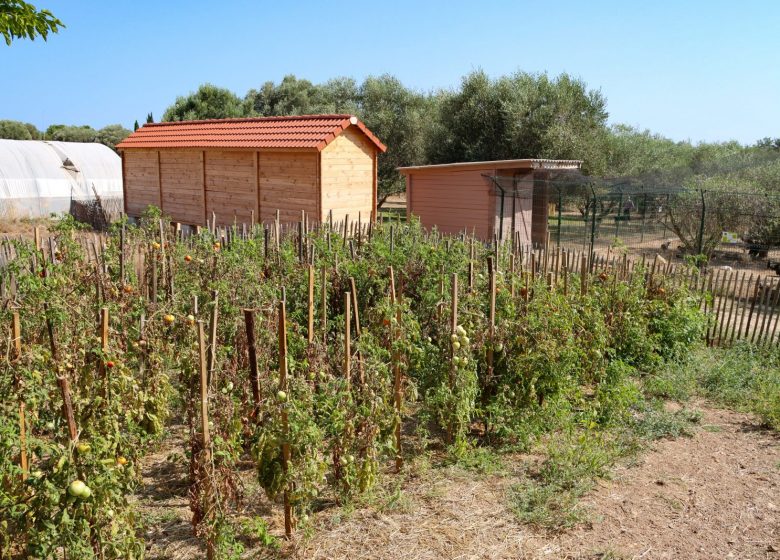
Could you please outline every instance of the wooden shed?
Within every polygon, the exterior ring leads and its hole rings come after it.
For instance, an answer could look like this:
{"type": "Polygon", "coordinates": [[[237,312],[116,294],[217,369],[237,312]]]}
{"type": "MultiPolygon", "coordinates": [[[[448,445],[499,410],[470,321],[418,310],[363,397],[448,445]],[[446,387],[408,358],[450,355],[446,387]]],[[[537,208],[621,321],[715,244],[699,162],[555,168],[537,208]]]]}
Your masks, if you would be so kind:
{"type": "Polygon", "coordinates": [[[398,169],[406,177],[407,216],[416,215],[426,229],[434,227],[445,234],[457,234],[464,231],[473,232],[479,238],[489,242],[496,235],[501,239],[510,239],[517,233],[521,244],[546,244],[548,225],[548,176],[554,170],[579,171],[582,161],[537,159],[517,159],[406,167],[398,169]]]}
{"type": "Polygon", "coordinates": [[[335,221],[349,218],[375,219],[377,194],[377,155],[387,149],[354,115],[314,115],[302,116],[170,122],[146,124],[116,146],[121,155],[125,213],[136,218],[150,205],[156,206],[173,219],[184,224],[204,225],[214,213],[217,225],[272,221],[278,209],[282,221],[298,221],[303,210],[315,221],[326,220],[331,211],[335,221]]]}

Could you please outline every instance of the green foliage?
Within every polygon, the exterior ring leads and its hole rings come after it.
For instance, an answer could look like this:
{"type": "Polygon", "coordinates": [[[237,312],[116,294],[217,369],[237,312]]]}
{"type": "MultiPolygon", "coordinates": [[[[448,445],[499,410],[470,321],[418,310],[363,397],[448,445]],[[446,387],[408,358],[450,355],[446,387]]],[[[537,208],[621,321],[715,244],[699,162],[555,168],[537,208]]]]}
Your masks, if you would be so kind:
{"type": "Polygon", "coordinates": [[[163,113],[162,121],[177,121],[211,119],[231,118],[247,116],[244,105],[238,97],[227,89],[219,88],[210,84],[202,84],[197,91],[185,96],[178,97],[174,103],[163,113]]]}
{"type": "Polygon", "coordinates": [[[535,157],[584,160],[587,173],[600,174],[606,171],[604,156],[606,139],[606,101],[600,92],[587,89],[585,83],[566,74],[551,79],[547,74],[532,74],[521,72],[495,79],[490,78],[484,71],[476,71],[464,77],[459,91],[444,94],[441,101],[437,127],[430,143],[429,160],[433,163],[511,159],[519,157],[535,157]]]}
{"type": "Polygon", "coordinates": [[[14,39],[26,38],[32,40],[39,36],[46,41],[50,32],[56,33],[65,25],[48,10],[39,10],[33,5],[22,0],[0,0],[0,33],[9,47],[14,39]]]}
{"type": "Polygon", "coordinates": [[[8,120],[0,120],[0,138],[6,139],[23,140],[39,140],[41,134],[34,125],[18,121],[8,120]]]}
{"type": "MultiPolygon", "coordinates": [[[[619,457],[635,450],[640,433],[674,433],[643,406],[638,370],[651,375],[667,361],[681,359],[698,341],[703,323],[696,303],[683,288],[623,281],[604,273],[592,278],[587,296],[509,273],[512,256],[506,247],[495,250],[469,239],[447,238],[423,230],[418,222],[373,224],[370,241],[365,235],[347,242],[337,231],[313,230],[301,246],[293,234],[268,247],[260,227],[243,239],[238,228],[223,237],[204,230],[183,240],[160,239],[160,209],[149,208],[136,225],[114,224],[97,268],[79,242],[77,225],[70,217],[53,227],[58,253],[45,272],[30,243],[15,241],[16,255],[0,273],[14,276],[26,345],[17,363],[0,362],[0,391],[13,397],[0,404],[0,476],[13,482],[0,488],[0,505],[12,511],[2,552],[26,549],[44,557],[58,546],[69,545],[69,558],[91,558],[99,548],[107,558],[128,557],[139,549],[135,509],[128,497],[137,481],[137,465],[151,443],[160,437],[171,414],[184,419],[189,427],[190,501],[196,533],[223,559],[242,555],[247,531],[234,517],[244,493],[236,465],[252,460],[257,481],[273,504],[287,499],[301,524],[324,499],[348,504],[370,492],[386,465],[396,457],[396,430],[417,432],[417,452],[434,453],[476,472],[501,473],[501,449],[531,450],[545,441],[547,461],[529,472],[527,484],[518,492],[517,509],[521,518],[548,525],[574,520],[576,498],[619,457]],[[202,448],[198,320],[207,321],[218,312],[208,403],[210,449],[202,448]],[[30,416],[29,445],[34,471],[42,471],[33,495],[21,483],[19,467],[18,399],[24,399],[30,416]],[[87,452],[68,442],[57,376],[69,379],[80,442],[92,445],[87,452]],[[247,336],[242,309],[254,309],[258,375],[256,397],[249,382],[247,336]],[[350,373],[347,377],[345,292],[352,292],[353,281],[362,329],[351,328],[350,373]],[[300,246],[316,255],[314,331],[309,342],[308,267],[300,246]],[[278,333],[280,302],[286,302],[287,378],[282,387],[278,333]],[[143,263],[120,276],[118,238],[123,229],[127,255],[144,253],[143,263]],[[94,318],[98,307],[108,307],[111,333],[108,349],[102,348],[94,318]],[[86,503],[67,497],[66,489],[77,478],[93,489],[86,503]],[[495,327],[490,325],[488,256],[495,259],[495,327]],[[452,325],[452,274],[460,279],[457,325],[452,325]],[[56,360],[47,341],[47,319],[56,337],[56,360]],[[466,289],[470,263],[474,268],[474,289],[466,289]]],[[[10,323],[10,309],[0,310],[0,322],[10,323]]],[[[256,538],[272,543],[261,525],[256,538]]]]}

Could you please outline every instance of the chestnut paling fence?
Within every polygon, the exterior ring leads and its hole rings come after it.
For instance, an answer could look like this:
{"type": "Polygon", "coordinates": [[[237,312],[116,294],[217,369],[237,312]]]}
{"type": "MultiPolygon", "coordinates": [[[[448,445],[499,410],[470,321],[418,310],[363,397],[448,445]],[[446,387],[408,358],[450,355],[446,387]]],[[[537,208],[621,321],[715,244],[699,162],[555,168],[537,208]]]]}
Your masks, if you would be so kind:
{"type": "MultiPolygon", "coordinates": [[[[739,340],[746,340],[759,345],[775,344],[778,340],[780,325],[780,276],[775,276],[772,270],[735,269],[729,266],[696,266],[666,258],[657,252],[651,257],[630,255],[628,248],[607,246],[603,251],[596,251],[592,246],[574,247],[556,243],[554,231],[550,231],[546,245],[521,245],[519,233],[512,239],[501,241],[495,239],[491,245],[495,262],[516,279],[518,290],[531,284],[535,278],[545,278],[550,286],[569,290],[569,276],[573,273],[585,278],[583,286],[606,275],[613,277],[613,281],[633,280],[635,275],[642,273],[649,291],[665,290],[665,283],[675,286],[684,285],[699,295],[701,309],[710,319],[705,341],[712,346],[730,345],[739,340]]],[[[370,243],[375,224],[359,219],[315,223],[302,213],[300,222],[284,223],[277,220],[267,224],[235,224],[231,226],[215,226],[217,216],[213,215],[205,227],[228,247],[233,240],[254,238],[263,244],[265,257],[279,250],[281,240],[291,235],[295,237],[299,259],[314,264],[316,260],[315,249],[307,239],[310,232],[326,229],[340,234],[341,242],[348,246],[353,259],[363,243],[370,243]]],[[[4,235],[0,240],[0,298],[5,306],[12,305],[16,292],[16,280],[5,265],[16,258],[18,245],[26,237],[20,234],[15,236],[4,235]]],[[[79,235],[78,239],[96,266],[106,266],[103,256],[109,234],[92,232],[79,235]]],[[[149,257],[141,250],[128,254],[122,249],[122,275],[131,268],[140,279],[149,257]]],[[[187,228],[177,223],[160,220],[160,231],[163,239],[168,231],[174,239],[185,241],[200,232],[201,227],[187,228]]],[[[32,231],[34,241],[44,259],[56,260],[57,249],[54,237],[42,238],[38,227],[32,231]]],[[[157,274],[165,272],[161,269],[145,287],[151,300],[156,298],[157,274]]],[[[475,244],[481,243],[464,231],[457,237],[475,244]]],[[[429,235],[446,244],[447,238],[434,230],[429,235]]]]}

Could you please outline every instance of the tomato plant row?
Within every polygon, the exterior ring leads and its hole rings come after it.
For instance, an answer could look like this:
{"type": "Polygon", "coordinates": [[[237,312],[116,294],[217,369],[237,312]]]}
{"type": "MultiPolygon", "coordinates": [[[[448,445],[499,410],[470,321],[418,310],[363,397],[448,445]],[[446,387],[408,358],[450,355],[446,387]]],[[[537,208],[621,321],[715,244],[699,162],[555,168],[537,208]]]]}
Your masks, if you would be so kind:
{"type": "Polygon", "coordinates": [[[554,429],[550,419],[568,413],[584,426],[626,421],[638,395],[626,372],[635,367],[649,371],[663,360],[677,358],[701,338],[705,324],[697,301],[682,283],[672,282],[648,268],[596,267],[558,258],[508,245],[485,245],[468,236],[448,237],[424,231],[416,224],[377,224],[344,237],[341,227],[256,227],[178,235],[151,211],[135,227],[121,222],[95,244],[85,242],[75,223],[64,219],[56,228],[49,249],[18,241],[2,273],[6,299],[0,318],[9,328],[9,350],[0,374],[2,393],[13,397],[0,403],[0,512],[0,544],[4,553],[54,559],[67,549],[69,558],[140,558],[144,550],[137,514],[128,499],[139,479],[139,462],[173,416],[183,418],[189,428],[190,496],[195,528],[213,558],[235,554],[241,546],[235,538],[229,508],[243,496],[236,462],[250,457],[267,498],[284,504],[289,534],[327,492],[340,501],[370,490],[381,470],[402,468],[403,458],[416,450],[401,447],[409,425],[415,425],[415,445],[442,446],[455,457],[479,443],[524,446],[539,429],[554,429]]]}

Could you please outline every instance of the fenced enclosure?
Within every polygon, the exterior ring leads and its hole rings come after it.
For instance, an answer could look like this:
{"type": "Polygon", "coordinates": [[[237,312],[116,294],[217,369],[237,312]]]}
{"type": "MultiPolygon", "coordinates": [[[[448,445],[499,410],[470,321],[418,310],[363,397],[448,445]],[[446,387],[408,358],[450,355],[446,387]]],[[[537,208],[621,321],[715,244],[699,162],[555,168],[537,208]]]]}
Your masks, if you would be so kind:
{"type": "Polygon", "coordinates": [[[675,263],[694,262],[702,267],[723,266],[773,276],[780,267],[780,197],[764,194],[698,189],[666,188],[662,189],[615,185],[607,189],[581,186],[550,186],[550,208],[548,222],[550,240],[555,246],[575,248],[597,255],[623,251],[638,258],[652,258],[656,255],[675,263]]]}

